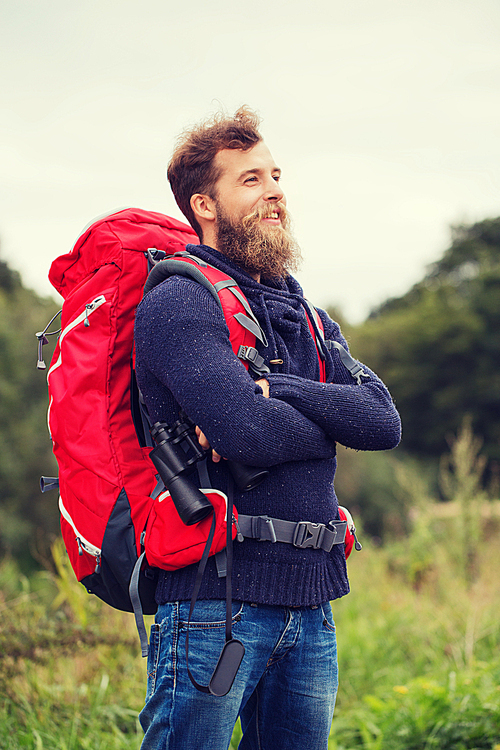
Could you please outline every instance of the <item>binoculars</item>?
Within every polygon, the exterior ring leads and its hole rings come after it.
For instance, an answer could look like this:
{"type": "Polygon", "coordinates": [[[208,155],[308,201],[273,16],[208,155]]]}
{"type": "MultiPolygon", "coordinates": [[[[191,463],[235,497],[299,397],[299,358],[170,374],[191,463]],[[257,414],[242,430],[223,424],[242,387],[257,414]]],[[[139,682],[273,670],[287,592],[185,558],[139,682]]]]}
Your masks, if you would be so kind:
{"type": "MultiPolygon", "coordinates": [[[[156,422],[151,429],[151,434],[156,446],[150,453],[150,457],[158,473],[169,492],[178,513],[184,524],[189,526],[198,523],[214,511],[209,499],[189,480],[189,475],[195,470],[197,462],[203,459],[209,452],[202,449],[196,437],[195,425],[186,418],[177,421],[169,427],[166,423],[156,422]]],[[[258,486],[268,474],[267,470],[248,466],[228,460],[225,463],[230,471],[237,487],[242,491],[248,491],[258,486]]]]}

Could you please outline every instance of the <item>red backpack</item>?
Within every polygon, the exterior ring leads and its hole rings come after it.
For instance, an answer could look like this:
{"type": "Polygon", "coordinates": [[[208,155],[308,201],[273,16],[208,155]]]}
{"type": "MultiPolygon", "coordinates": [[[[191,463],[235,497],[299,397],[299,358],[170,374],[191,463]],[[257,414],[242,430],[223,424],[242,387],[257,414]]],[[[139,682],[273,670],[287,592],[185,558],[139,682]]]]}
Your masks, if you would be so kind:
{"type": "MultiPolygon", "coordinates": [[[[135,310],[142,296],[149,270],[148,257],[185,253],[186,244],[199,241],[190,227],[162,214],[133,209],[126,209],[96,221],[80,236],[71,252],[56,259],[51,266],[49,280],[64,299],[61,315],[61,330],[48,372],[49,403],[48,420],[53,449],[58,465],[62,535],[76,576],[87,588],[112,606],[127,611],[133,610],[129,589],[131,577],[142,550],[146,525],[154,500],[157,483],[156,470],[149,458],[150,445],[140,446],[132,411],[138,411],[137,394],[130,388],[133,381],[133,334],[135,310]]],[[[231,278],[216,269],[204,267],[188,257],[173,257],[171,273],[182,273],[185,266],[191,266],[187,275],[195,274],[219,300],[229,326],[234,349],[247,366],[254,353],[255,335],[243,324],[251,312],[245,299],[241,300],[230,289],[231,278]],[[227,285],[217,292],[213,285],[221,280],[227,285]]],[[[138,586],[144,613],[156,612],[154,571],[147,565],[140,570],[138,586]]],[[[37,335],[41,344],[47,341],[45,331],[37,335]]]]}

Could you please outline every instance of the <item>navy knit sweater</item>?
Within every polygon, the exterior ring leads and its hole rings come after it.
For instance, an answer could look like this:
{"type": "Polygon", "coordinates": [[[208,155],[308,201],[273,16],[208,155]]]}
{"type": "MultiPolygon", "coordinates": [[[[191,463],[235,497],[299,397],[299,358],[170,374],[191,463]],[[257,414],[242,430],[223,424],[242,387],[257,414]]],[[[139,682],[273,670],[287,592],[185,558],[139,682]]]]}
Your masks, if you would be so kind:
{"type": "MultiPolygon", "coordinates": [[[[269,468],[269,475],[259,487],[247,493],[235,492],[235,504],[239,512],[250,515],[264,515],[294,521],[327,522],[338,517],[333,481],[336,467],[336,442],[360,450],[380,450],[394,448],[400,440],[400,419],[386,387],[371,371],[359,386],[341,362],[337,349],[326,354],[326,383],[319,383],[318,354],[307,323],[303,293],[294,278],[257,282],[224,256],[207,246],[188,246],[188,250],[236,279],[266,335],[268,346],[257,345],[269,368],[270,395],[267,399],[232,351],[223,314],[209,291],[195,281],[177,276],[168,279],[148,293],[137,309],[135,336],[137,379],[153,422],[164,421],[171,425],[178,417],[180,406],[201,429],[219,455],[250,465],[269,468]],[[283,364],[269,365],[278,358],[283,364]]],[[[335,545],[329,554],[322,550],[296,548],[290,544],[249,540],[234,543],[233,600],[293,606],[313,605],[343,596],[349,591],[343,545],[335,545]]],[[[173,572],[161,572],[156,596],[159,603],[192,597],[196,565],[173,572]]],[[[225,580],[217,577],[214,559],[210,558],[198,598],[225,599],[225,580]]],[[[227,491],[227,470],[223,461],[218,464],[208,462],[212,486],[227,491]]],[[[323,311],[319,311],[327,337],[347,346],[338,327],[323,311]]]]}

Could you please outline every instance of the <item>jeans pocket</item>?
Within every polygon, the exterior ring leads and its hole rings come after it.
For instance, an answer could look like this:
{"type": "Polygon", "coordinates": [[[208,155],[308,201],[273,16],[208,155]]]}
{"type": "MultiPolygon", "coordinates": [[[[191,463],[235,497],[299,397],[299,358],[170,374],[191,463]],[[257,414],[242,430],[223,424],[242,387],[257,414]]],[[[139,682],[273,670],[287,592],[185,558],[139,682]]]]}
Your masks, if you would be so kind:
{"type": "MultiPolygon", "coordinates": [[[[195,680],[204,685],[208,684],[225,644],[225,629],[226,607],[225,600],[203,600],[197,603],[188,630],[189,602],[179,602],[179,664],[181,659],[185,663],[185,650],[188,643],[188,652],[189,668],[195,680]]],[[[237,602],[232,602],[232,628],[240,621],[244,604],[237,602]]]]}
{"type": "MultiPolygon", "coordinates": [[[[203,630],[211,630],[224,629],[226,620],[226,604],[224,600],[201,600],[196,603],[189,627],[190,631],[203,630]]],[[[189,617],[190,602],[179,602],[179,624],[181,628],[186,627],[189,617]]],[[[232,602],[232,625],[241,620],[244,604],[240,602],[232,602]]]]}
{"type": "Polygon", "coordinates": [[[330,604],[328,602],[321,604],[321,609],[323,613],[323,625],[325,629],[333,633],[336,633],[336,628],[330,604]]]}

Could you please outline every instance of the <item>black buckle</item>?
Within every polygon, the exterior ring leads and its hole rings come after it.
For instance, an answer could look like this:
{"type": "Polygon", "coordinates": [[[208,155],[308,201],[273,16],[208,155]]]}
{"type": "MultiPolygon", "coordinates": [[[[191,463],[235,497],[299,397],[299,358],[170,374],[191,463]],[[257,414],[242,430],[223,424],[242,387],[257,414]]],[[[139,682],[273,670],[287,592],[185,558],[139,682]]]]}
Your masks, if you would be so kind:
{"type": "Polygon", "coordinates": [[[255,363],[255,362],[259,356],[257,349],[253,347],[248,346],[240,345],[237,356],[240,358],[245,360],[251,363],[255,363]]]}
{"type": "Polygon", "coordinates": [[[325,530],[325,525],[320,523],[315,523],[307,521],[301,521],[297,523],[294,533],[292,544],[297,547],[302,549],[307,548],[319,549],[321,545],[325,530]]]}
{"type": "Polygon", "coordinates": [[[275,543],[277,539],[272,519],[266,516],[256,516],[252,518],[252,535],[259,541],[268,541],[275,543]]]}

